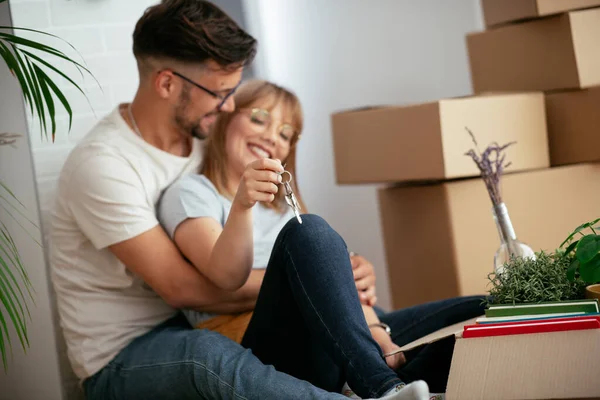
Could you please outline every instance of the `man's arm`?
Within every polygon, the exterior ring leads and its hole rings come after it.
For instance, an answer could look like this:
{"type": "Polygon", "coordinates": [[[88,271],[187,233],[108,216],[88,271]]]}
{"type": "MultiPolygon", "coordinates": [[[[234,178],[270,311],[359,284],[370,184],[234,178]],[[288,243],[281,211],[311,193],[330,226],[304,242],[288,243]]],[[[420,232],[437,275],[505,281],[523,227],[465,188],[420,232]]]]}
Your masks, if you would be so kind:
{"type": "Polygon", "coordinates": [[[67,205],[75,221],[82,232],[98,250],[109,249],[131,271],[141,278],[169,304],[175,307],[191,308],[209,312],[235,312],[252,308],[256,299],[258,291],[250,284],[242,290],[230,293],[220,290],[213,285],[185,260],[157,220],[154,206],[148,202],[141,176],[129,162],[119,155],[107,150],[98,150],[93,156],[89,157],[66,178],[65,185],[67,205]]]}
{"type": "Polygon", "coordinates": [[[234,292],[225,291],[217,288],[188,262],[183,257],[175,245],[160,226],[156,227],[135,237],[113,245],[108,248],[125,264],[128,269],[140,277],[151,287],[170,305],[175,308],[186,308],[215,313],[230,313],[253,310],[265,270],[253,270],[246,284],[234,292]]]}

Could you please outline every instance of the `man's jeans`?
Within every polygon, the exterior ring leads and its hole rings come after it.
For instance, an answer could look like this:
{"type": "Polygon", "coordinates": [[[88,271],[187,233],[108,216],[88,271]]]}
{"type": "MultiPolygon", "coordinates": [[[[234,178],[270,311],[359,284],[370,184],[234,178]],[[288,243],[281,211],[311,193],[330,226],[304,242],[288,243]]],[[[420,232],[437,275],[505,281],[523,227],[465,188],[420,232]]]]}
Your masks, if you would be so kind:
{"type": "MultiPolygon", "coordinates": [[[[443,392],[454,342],[449,340],[421,347],[407,354],[408,363],[395,373],[388,368],[366,325],[354,284],[348,255],[344,241],[320,217],[305,215],[301,226],[294,219],[282,230],[275,245],[253,316],[241,346],[214,332],[192,329],[182,316],[175,317],[134,341],[103,369],[84,383],[87,399],[345,399],[341,394],[326,392],[315,385],[337,393],[346,379],[358,395],[377,397],[400,381],[398,375],[406,382],[423,378],[443,392]]],[[[381,320],[391,325],[394,341],[402,345],[447,325],[482,314],[481,297],[473,297],[440,301],[380,315],[381,320]]]]}

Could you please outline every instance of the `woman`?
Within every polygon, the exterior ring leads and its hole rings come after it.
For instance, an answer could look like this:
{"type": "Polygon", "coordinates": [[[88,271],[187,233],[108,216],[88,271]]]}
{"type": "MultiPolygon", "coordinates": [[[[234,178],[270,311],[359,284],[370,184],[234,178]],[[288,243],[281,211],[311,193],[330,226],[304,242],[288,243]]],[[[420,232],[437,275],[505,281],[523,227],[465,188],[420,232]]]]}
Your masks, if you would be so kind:
{"type": "MultiPolygon", "coordinates": [[[[339,392],[345,380],[359,396],[377,398],[389,395],[399,399],[428,398],[428,386],[415,375],[403,374],[406,381],[416,381],[406,387],[400,377],[405,359],[403,353],[389,354],[398,348],[371,307],[361,306],[352,273],[350,258],[344,241],[318,216],[304,214],[300,225],[284,201],[281,180],[283,165],[294,177],[296,148],[302,129],[302,113],[298,99],[288,91],[265,81],[252,81],[240,87],[235,98],[237,109],[235,113],[222,115],[215,125],[213,134],[208,141],[201,174],[184,177],[165,192],[159,210],[161,222],[183,253],[199,271],[221,289],[234,291],[249,300],[245,306],[237,305],[232,313],[254,310],[252,315],[246,314],[226,317],[227,322],[212,315],[186,311],[186,315],[193,326],[221,328],[225,325],[239,328],[242,345],[250,349],[264,363],[332,392],[339,392]]],[[[464,307],[458,312],[440,319],[446,325],[483,313],[475,298],[451,304],[464,307]]],[[[416,365],[423,370],[423,359],[432,349],[424,349],[414,357],[416,365]]],[[[302,206],[297,185],[292,180],[292,187],[302,206]]],[[[428,333],[414,328],[415,339],[428,333]]],[[[439,306],[428,311],[430,316],[442,310],[439,306]]],[[[432,332],[440,327],[429,324],[427,329],[432,332]]]]}

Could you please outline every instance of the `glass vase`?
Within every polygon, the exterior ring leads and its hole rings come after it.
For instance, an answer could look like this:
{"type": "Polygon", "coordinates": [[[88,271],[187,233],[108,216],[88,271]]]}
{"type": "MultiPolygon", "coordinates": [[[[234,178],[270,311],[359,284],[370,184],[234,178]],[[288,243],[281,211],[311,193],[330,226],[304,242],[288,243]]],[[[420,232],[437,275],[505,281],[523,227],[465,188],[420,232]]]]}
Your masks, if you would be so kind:
{"type": "Polygon", "coordinates": [[[492,210],[500,238],[500,246],[496,252],[494,258],[494,270],[496,274],[501,274],[504,269],[504,265],[510,261],[511,257],[531,258],[535,259],[535,253],[530,247],[517,239],[505,202],[498,205],[494,206],[492,210]]]}

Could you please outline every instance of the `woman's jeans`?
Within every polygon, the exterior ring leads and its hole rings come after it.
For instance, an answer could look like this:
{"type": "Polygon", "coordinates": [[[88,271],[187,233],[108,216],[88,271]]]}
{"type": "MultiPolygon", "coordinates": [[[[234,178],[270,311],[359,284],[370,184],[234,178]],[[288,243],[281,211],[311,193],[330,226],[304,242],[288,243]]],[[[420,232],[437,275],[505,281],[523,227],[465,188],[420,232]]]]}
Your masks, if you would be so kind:
{"type": "MultiPolygon", "coordinates": [[[[254,313],[241,345],[213,332],[191,328],[182,316],[175,317],[135,340],[102,370],[84,383],[87,399],[345,399],[338,393],[345,380],[360,397],[378,397],[401,381],[408,382],[425,378],[433,392],[444,392],[454,344],[453,337],[406,352],[407,363],[395,373],[389,369],[376,342],[372,339],[359,302],[345,243],[325,221],[314,215],[303,215],[303,225],[292,219],[281,232],[274,247],[254,313]]],[[[434,302],[380,315],[380,319],[391,327],[393,340],[400,346],[448,325],[483,314],[482,297],[464,297],[434,302]]]]}

